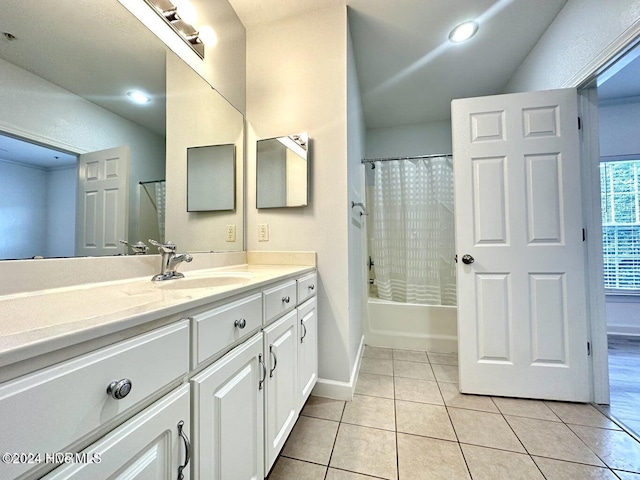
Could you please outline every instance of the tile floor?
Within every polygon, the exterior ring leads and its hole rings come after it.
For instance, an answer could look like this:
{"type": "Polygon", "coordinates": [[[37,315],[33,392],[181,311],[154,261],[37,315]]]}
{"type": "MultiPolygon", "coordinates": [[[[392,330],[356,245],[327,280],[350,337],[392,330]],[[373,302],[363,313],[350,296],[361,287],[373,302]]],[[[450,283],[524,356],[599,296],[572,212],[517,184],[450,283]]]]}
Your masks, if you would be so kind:
{"type": "Polygon", "coordinates": [[[316,397],[310,397],[268,480],[364,480],[371,479],[430,480],[434,479],[513,480],[537,479],[558,480],[615,479],[640,480],[640,444],[591,405],[463,395],[457,391],[457,356],[366,347],[353,402],[345,402],[316,397]]]}

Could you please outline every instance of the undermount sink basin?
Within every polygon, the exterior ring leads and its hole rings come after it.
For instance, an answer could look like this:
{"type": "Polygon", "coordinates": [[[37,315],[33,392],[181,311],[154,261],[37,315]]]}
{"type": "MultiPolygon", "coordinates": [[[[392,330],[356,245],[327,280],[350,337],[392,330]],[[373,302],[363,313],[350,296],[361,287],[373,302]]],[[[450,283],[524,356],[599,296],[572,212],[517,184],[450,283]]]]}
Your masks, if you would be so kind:
{"type": "Polygon", "coordinates": [[[157,288],[170,289],[188,289],[211,288],[223,286],[244,284],[249,282],[253,276],[252,274],[237,272],[231,272],[227,273],[220,273],[210,274],[206,276],[180,278],[156,282],[157,288]]]}

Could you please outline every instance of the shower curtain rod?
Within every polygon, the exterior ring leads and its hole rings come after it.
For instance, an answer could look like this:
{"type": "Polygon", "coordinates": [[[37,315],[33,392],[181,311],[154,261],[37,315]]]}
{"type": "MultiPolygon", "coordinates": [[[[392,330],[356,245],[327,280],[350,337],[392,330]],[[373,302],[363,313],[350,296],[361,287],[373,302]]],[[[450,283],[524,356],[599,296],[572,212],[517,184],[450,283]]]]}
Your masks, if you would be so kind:
{"type": "Polygon", "coordinates": [[[386,161],[406,160],[419,159],[427,159],[445,157],[452,157],[452,154],[431,154],[429,155],[413,156],[399,157],[377,158],[369,159],[363,158],[361,162],[364,164],[367,163],[373,163],[379,161],[385,162],[386,161]]]}
{"type": "Polygon", "coordinates": [[[161,180],[144,181],[140,181],[139,184],[139,185],[143,185],[147,184],[163,182],[167,180],[164,179],[159,179],[161,180]]]}

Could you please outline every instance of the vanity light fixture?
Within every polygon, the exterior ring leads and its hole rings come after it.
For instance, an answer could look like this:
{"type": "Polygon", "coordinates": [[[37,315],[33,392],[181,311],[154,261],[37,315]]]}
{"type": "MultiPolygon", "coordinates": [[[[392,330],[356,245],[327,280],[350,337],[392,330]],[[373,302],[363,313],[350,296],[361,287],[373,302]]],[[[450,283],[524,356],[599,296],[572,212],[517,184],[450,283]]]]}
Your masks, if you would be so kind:
{"type": "Polygon", "coordinates": [[[468,21],[458,25],[450,32],[449,37],[449,41],[453,43],[460,43],[465,41],[469,39],[475,35],[478,29],[478,24],[474,21],[468,21]]]}
{"type": "Polygon", "coordinates": [[[137,104],[145,104],[150,102],[151,101],[151,97],[147,94],[139,90],[131,90],[127,92],[127,96],[129,97],[131,101],[137,104]]]}
{"type": "Polygon", "coordinates": [[[300,157],[302,158],[306,158],[307,147],[308,137],[306,134],[296,134],[283,137],[279,137],[275,139],[280,142],[280,143],[300,157]]]}
{"type": "Polygon", "coordinates": [[[204,59],[205,51],[205,44],[212,46],[218,40],[212,28],[203,26],[200,30],[193,26],[197,19],[197,12],[194,6],[187,0],[144,0],[174,31],[201,59],[204,59]],[[211,43],[208,40],[213,39],[211,43]]]}

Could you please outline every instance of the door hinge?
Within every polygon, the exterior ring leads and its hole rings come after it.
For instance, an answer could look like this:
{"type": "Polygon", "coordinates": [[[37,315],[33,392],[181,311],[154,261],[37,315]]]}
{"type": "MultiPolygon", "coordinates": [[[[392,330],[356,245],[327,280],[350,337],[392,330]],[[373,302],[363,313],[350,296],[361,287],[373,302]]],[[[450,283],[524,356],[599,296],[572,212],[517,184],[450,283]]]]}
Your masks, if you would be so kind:
{"type": "Polygon", "coordinates": [[[581,130],[582,128],[581,117],[578,117],[578,129],[581,130]]]}
{"type": "Polygon", "coordinates": [[[582,231],[582,240],[583,242],[586,241],[586,229],[583,228],[582,231]]]}
{"type": "Polygon", "coordinates": [[[587,353],[589,357],[591,354],[591,346],[590,342],[587,342],[587,353]]]}

